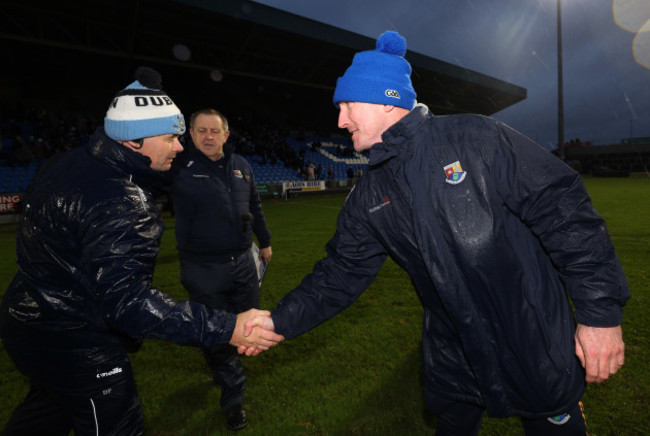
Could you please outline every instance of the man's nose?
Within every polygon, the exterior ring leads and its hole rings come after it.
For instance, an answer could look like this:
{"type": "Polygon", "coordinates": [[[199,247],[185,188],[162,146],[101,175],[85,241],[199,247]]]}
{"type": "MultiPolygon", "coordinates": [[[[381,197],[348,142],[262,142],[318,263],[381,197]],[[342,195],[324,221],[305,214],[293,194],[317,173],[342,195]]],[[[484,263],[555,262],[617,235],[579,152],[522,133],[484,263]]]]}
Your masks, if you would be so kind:
{"type": "Polygon", "coordinates": [[[338,121],[338,127],[344,129],[349,122],[349,119],[346,114],[342,111],[339,112],[338,121]]]}

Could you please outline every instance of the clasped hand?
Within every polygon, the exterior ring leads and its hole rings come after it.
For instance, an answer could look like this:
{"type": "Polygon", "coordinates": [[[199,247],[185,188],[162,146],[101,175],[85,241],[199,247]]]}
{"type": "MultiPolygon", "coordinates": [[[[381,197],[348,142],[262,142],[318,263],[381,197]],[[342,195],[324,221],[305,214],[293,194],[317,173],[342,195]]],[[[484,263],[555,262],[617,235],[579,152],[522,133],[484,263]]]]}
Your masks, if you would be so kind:
{"type": "Polygon", "coordinates": [[[269,311],[255,309],[251,309],[237,315],[237,320],[230,344],[237,347],[240,354],[245,354],[248,356],[255,356],[284,340],[284,336],[274,333],[274,326],[269,311]]]}

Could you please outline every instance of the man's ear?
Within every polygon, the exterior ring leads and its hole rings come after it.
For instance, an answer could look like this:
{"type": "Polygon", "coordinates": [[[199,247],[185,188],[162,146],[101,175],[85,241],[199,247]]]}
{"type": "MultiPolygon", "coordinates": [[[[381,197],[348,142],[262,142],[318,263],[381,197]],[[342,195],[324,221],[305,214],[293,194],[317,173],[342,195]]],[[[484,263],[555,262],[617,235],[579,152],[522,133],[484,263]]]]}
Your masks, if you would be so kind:
{"type": "Polygon", "coordinates": [[[135,151],[139,150],[142,148],[144,139],[125,141],[118,141],[122,144],[135,151]]]}

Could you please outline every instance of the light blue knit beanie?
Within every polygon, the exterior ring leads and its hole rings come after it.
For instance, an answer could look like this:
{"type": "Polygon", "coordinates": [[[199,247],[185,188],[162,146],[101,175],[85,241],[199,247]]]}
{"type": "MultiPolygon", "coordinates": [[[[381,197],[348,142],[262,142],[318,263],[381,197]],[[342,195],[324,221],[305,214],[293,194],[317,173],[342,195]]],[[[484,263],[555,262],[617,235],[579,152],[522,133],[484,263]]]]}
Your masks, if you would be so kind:
{"type": "Polygon", "coordinates": [[[139,67],[135,73],[136,80],[116,95],[108,108],[104,122],[104,126],[107,136],[116,141],[126,141],[167,134],[182,135],[185,131],[185,123],[184,118],[179,109],[162,89],[162,80],[159,72],[147,67],[139,67]]]}
{"type": "Polygon", "coordinates": [[[338,79],[333,99],[334,104],[338,109],[338,103],[348,101],[392,105],[411,110],[415,106],[416,94],[411,83],[411,66],[404,57],[406,50],[406,41],[399,33],[392,31],[386,31],[380,35],[377,41],[375,50],[359,52],[354,56],[352,64],[346,71],[344,75],[338,79]]]}

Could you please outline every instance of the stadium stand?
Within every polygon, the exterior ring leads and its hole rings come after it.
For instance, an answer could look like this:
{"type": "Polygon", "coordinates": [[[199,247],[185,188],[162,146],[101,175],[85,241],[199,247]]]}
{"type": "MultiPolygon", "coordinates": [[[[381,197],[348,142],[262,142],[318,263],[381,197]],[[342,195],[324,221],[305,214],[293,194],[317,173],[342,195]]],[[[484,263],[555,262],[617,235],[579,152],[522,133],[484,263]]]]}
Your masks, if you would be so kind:
{"type": "MultiPolygon", "coordinates": [[[[334,83],[356,52],[374,45],[373,39],[244,0],[224,2],[203,2],[192,0],[137,2],[122,0],[94,2],[92,15],[86,2],[75,0],[71,2],[9,2],[3,10],[6,24],[0,37],[0,48],[15,67],[0,69],[0,81],[3,85],[0,112],[0,193],[24,192],[40,164],[52,155],[83,143],[102,119],[104,114],[90,114],[113,95],[113,84],[128,81],[135,67],[144,63],[161,70],[168,84],[184,91],[176,94],[178,106],[188,111],[215,106],[228,116],[233,133],[229,141],[251,162],[258,182],[272,184],[305,179],[309,165],[323,168],[318,178],[327,179],[330,166],[337,181],[348,182],[347,168],[366,170],[367,156],[353,152],[348,140],[329,133],[335,127],[337,114],[331,100],[334,83]],[[192,63],[174,58],[170,48],[180,43],[192,48],[192,63]],[[125,14],[112,12],[126,10],[128,21],[139,23],[129,38],[121,38],[125,14]],[[42,71],[42,65],[49,65],[47,80],[34,81],[26,71],[42,71]],[[174,21],[178,24],[161,35],[158,23],[174,21]],[[47,23],[34,30],[32,22],[47,23]]],[[[490,115],[526,99],[526,90],[510,83],[409,51],[418,98],[438,114],[473,112],[490,115]]],[[[621,176],[650,173],[650,138],[630,138],[619,144],[591,146],[578,140],[566,145],[566,161],[585,174],[621,176]]]]}
{"type": "Polygon", "coordinates": [[[25,165],[11,167],[0,164],[0,194],[20,193],[25,192],[33,179],[39,166],[37,160],[25,165]]]}
{"type": "MultiPolygon", "coordinates": [[[[318,179],[325,180],[330,166],[334,171],[334,179],[347,179],[348,168],[352,167],[355,173],[360,167],[364,172],[368,162],[367,156],[353,151],[350,139],[285,134],[274,127],[247,122],[240,130],[234,130],[229,140],[237,152],[245,156],[252,166],[257,182],[274,184],[289,181],[306,180],[307,166],[322,167],[318,179]]],[[[0,109],[0,194],[22,193],[26,191],[38,169],[50,156],[86,142],[100,116],[85,118],[56,111],[13,107],[9,109],[0,109]]],[[[233,116],[233,120],[241,120],[240,116],[233,116]]]]}
{"type": "Polygon", "coordinates": [[[313,138],[302,140],[292,137],[286,139],[288,143],[297,153],[303,152],[303,159],[306,165],[313,164],[316,166],[321,165],[324,170],[321,174],[321,179],[325,179],[327,175],[327,169],[333,166],[335,179],[342,179],[347,177],[347,168],[352,166],[356,173],[357,168],[362,167],[364,170],[368,163],[368,159],[366,155],[354,151],[349,140],[326,138],[313,138]]]}
{"type": "MultiPolygon", "coordinates": [[[[229,141],[251,164],[257,182],[275,185],[293,181],[306,180],[308,167],[321,168],[315,180],[327,180],[329,167],[333,169],[335,180],[348,181],[348,168],[352,168],[355,175],[360,168],[365,173],[368,163],[368,154],[355,152],[349,138],[292,134],[272,126],[241,122],[242,116],[233,115],[237,129],[233,131],[229,141]]],[[[11,106],[11,108],[0,108],[0,194],[12,194],[25,192],[39,168],[50,156],[86,142],[101,116],[90,117],[49,110],[35,110],[28,108],[11,106]]],[[[587,143],[565,147],[567,163],[581,173],[597,176],[650,176],[650,138],[624,138],[620,144],[592,146],[587,143]]]]}
{"type": "MultiPolygon", "coordinates": [[[[0,98],[2,117],[0,166],[4,168],[0,187],[3,191],[24,190],[29,183],[34,161],[37,167],[49,156],[83,143],[103,118],[103,112],[89,116],[114,95],[114,83],[127,83],[136,67],[144,64],[158,69],[162,74],[179,107],[188,112],[205,107],[215,107],[228,116],[232,132],[240,134],[240,142],[232,142],[237,151],[252,161],[259,181],[271,184],[305,179],[305,165],[321,165],[320,179],[326,178],[331,166],[342,187],[350,184],[346,173],[348,168],[365,171],[366,160],[330,134],[335,129],[337,113],[331,99],[334,85],[357,51],[375,46],[374,39],[245,0],[222,2],[203,2],[191,0],[168,0],[137,2],[126,0],[102,0],[90,3],[79,0],[54,3],[40,0],[2,4],[3,27],[0,37],[0,47],[5,59],[11,59],[11,67],[0,69],[0,98]],[[185,45],[191,53],[191,62],[177,58],[172,48],[185,45]],[[125,39],[123,30],[125,22],[137,23],[125,39]],[[176,23],[161,33],[160,23],[176,23]],[[43,73],[42,80],[33,80],[33,72],[43,73]],[[32,105],[38,109],[22,109],[21,104],[32,105]],[[262,127],[260,121],[272,125],[262,127]]],[[[438,114],[471,112],[489,115],[526,99],[526,89],[474,71],[409,51],[419,101],[427,104],[438,114]]]]}
{"type": "Polygon", "coordinates": [[[565,155],[567,160],[574,168],[582,173],[595,176],[634,177],[643,176],[647,178],[650,174],[650,138],[623,138],[620,144],[594,146],[570,147],[565,149],[565,155]]]}

